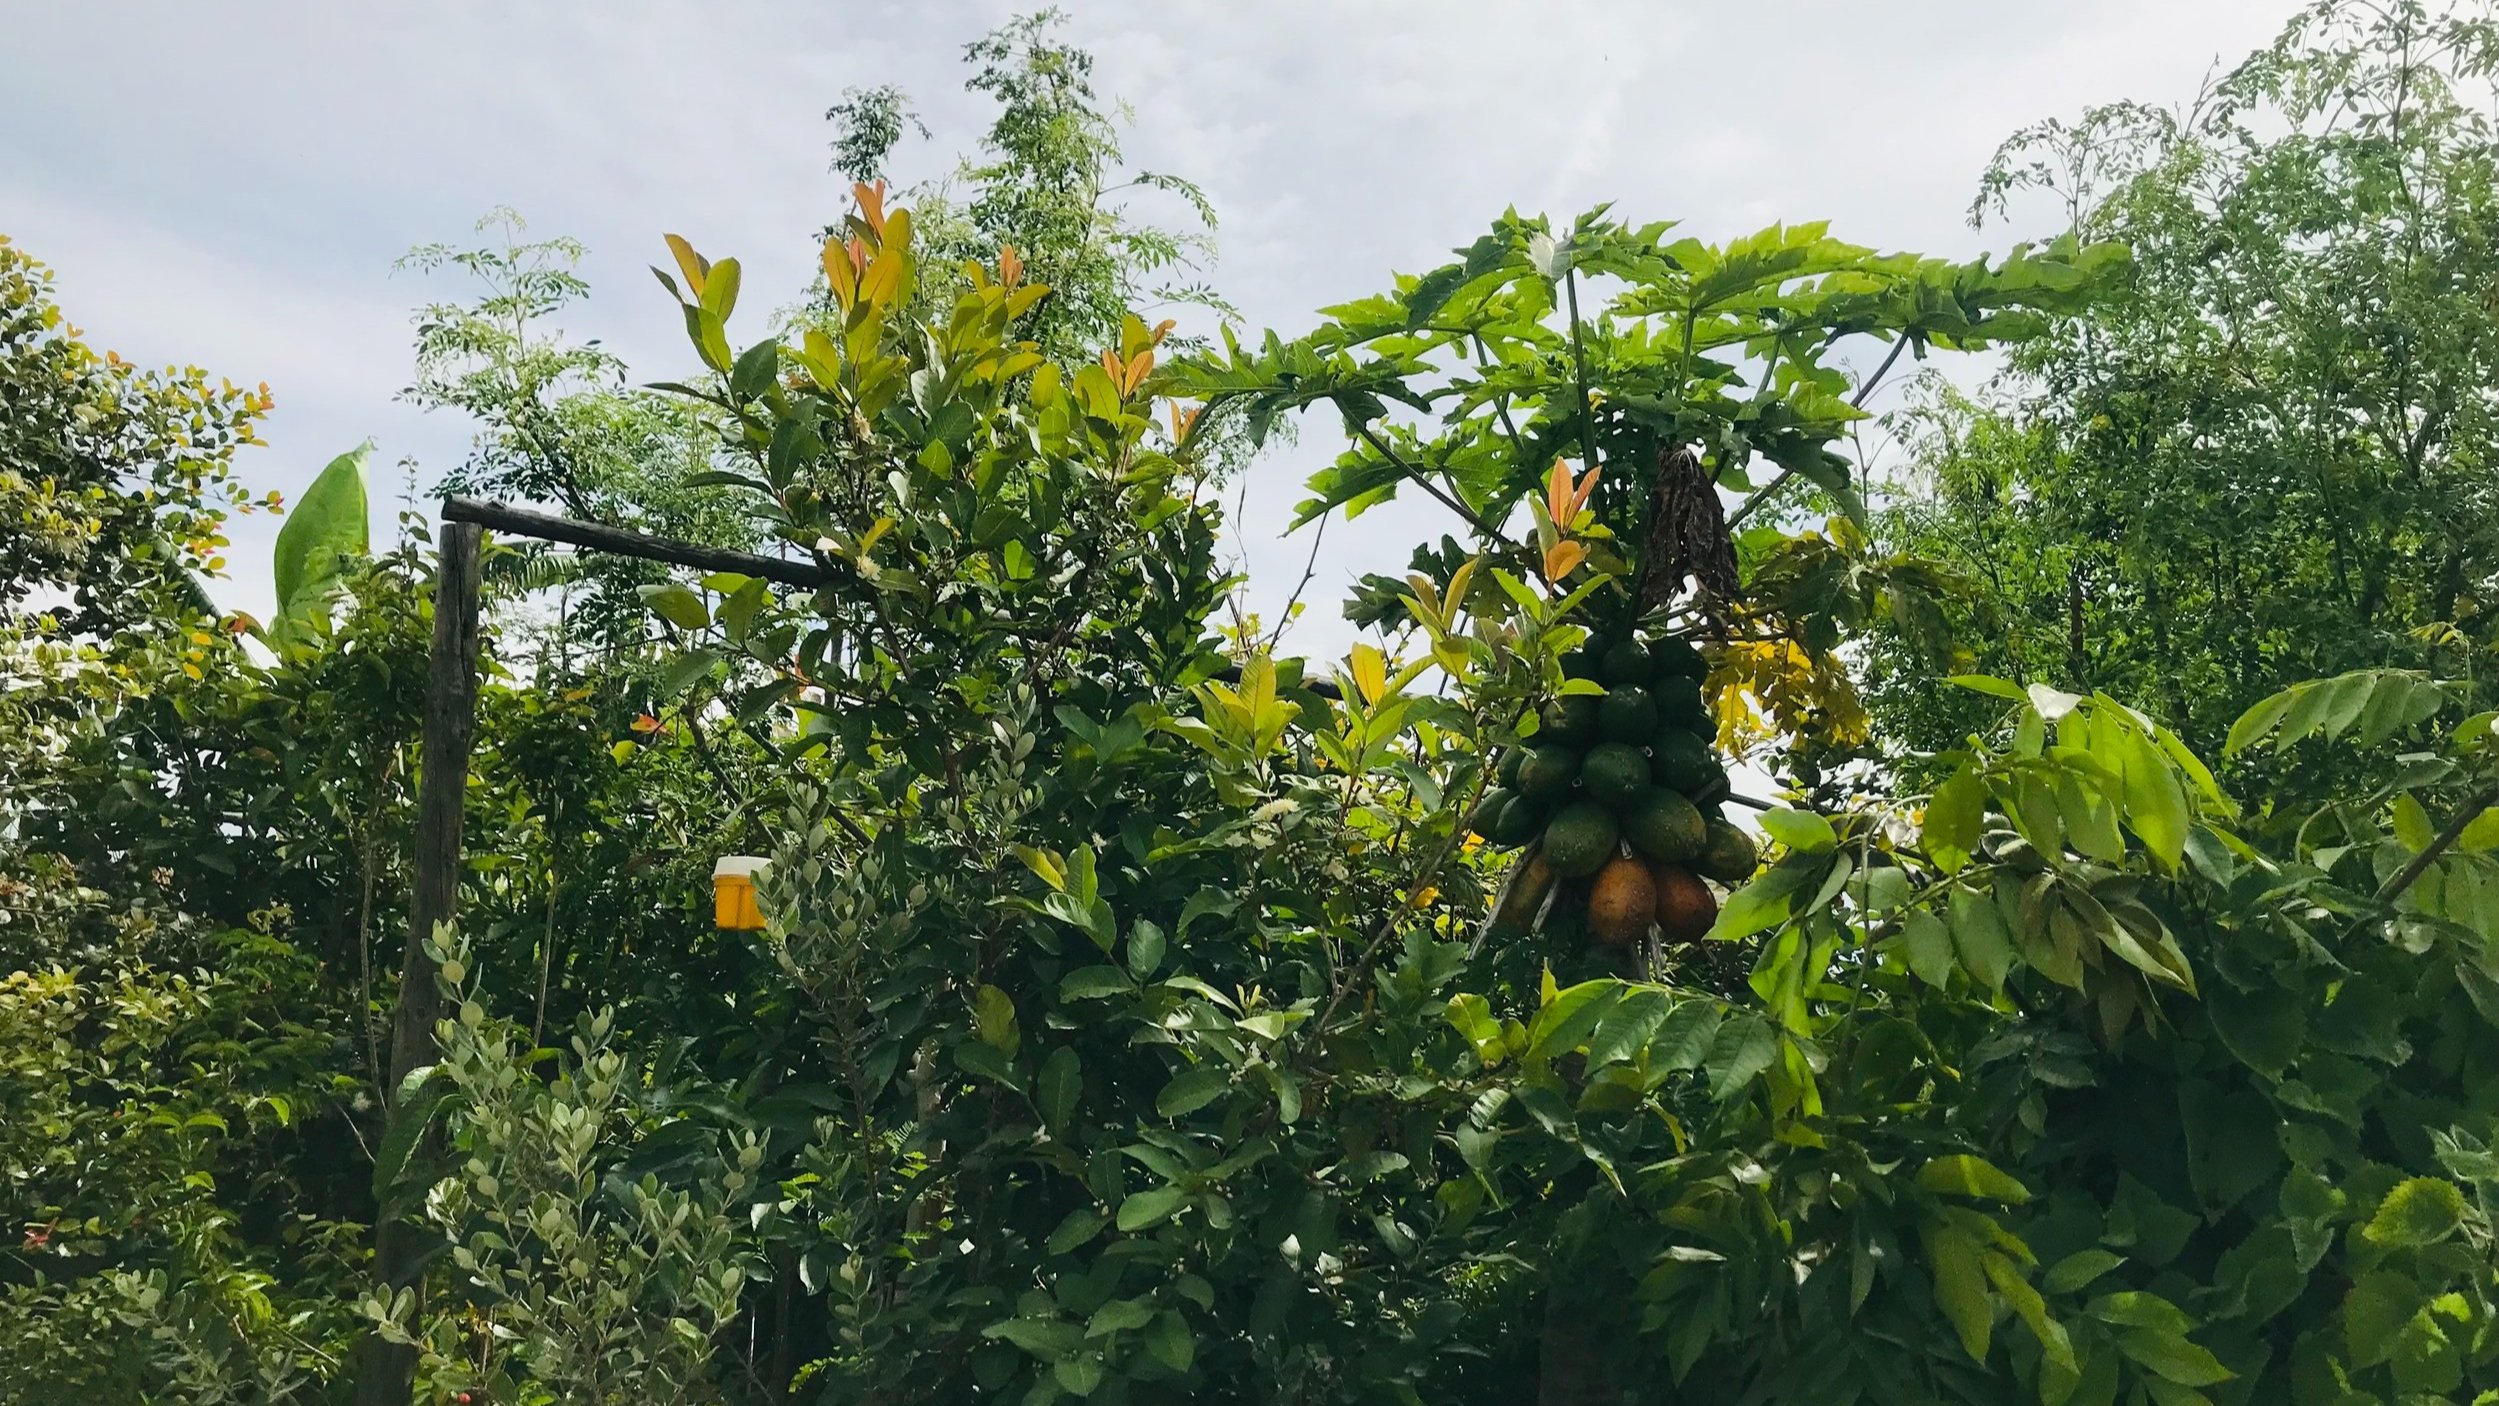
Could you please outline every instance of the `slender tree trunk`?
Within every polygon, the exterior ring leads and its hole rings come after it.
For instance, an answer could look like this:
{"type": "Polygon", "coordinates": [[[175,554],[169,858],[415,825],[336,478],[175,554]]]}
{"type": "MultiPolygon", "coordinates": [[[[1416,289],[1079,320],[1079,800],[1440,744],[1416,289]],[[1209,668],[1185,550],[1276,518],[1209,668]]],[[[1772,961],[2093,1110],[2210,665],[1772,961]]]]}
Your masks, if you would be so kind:
{"type": "Polygon", "coordinates": [[[2088,648],[2083,591],[2079,563],[2069,565],[2066,587],[2068,674],[2065,686],[2078,690],[2090,687],[2088,648]]]}

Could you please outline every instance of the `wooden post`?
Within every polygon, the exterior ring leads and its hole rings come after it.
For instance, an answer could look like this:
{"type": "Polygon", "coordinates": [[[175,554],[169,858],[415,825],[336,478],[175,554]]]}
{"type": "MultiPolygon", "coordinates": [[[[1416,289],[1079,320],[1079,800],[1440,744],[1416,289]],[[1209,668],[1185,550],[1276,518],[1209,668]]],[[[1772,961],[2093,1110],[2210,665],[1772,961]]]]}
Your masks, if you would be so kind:
{"type": "MultiPolygon", "coordinates": [[[[474,523],[446,522],[439,541],[430,671],[422,728],[418,810],[414,833],[410,913],[385,1086],[385,1143],[391,1126],[407,1114],[395,1102],[398,1089],[409,1073],[437,1059],[436,1026],[444,1015],[437,964],[424,948],[438,924],[455,919],[462,864],[463,811],[473,737],[480,647],[481,528],[474,523]]],[[[415,1352],[370,1335],[360,1344],[356,1375],[357,1406],[406,1406],[412,1396],[415,1352]]],[[[376,1227],[376,1274],[385,1293],[393,1293],[417,1281],[427,1236],[406,1220],[381,1218],[376,1227]]]]}

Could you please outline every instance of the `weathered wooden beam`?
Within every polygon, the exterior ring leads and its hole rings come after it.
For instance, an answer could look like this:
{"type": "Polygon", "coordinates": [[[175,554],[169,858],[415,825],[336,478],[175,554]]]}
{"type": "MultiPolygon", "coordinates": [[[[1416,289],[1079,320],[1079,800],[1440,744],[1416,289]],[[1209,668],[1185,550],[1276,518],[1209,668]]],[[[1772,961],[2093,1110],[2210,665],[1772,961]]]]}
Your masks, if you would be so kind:
{"type": "MultiPolygon", "coordinates": [[[[476,523],[447,522],[439,539],[430,673],[422,720],[418,808],[414,831],[409,915],[386,1080],[385,1145],[399,1119],[418,1115],[396,1103],[396,1093],[411,1072],[437,1061],[437,1026],[445,1013],[436,962],[425,946],[441,924],[455,920],[461,879],[464,806],[473,739],[480,649],[482,530],[476,523]]],[[[406,1406],[412,1397],[414,1350],[370,1336],[360,1344],[356,1388],[357,1406],[406,1406]]],[[[415,1283],[422,1270],[427,1237],[417,1225],[384,1215],[376,1218],[376,1274],[386,1294],[415,1283]]]]}
{"type": "Polygon", "coordinates": [[[444,499],[441,512],[446,523],[463,523],[619,555],[674,564],[708,572],[733,572],[800,587],[817,588],[845,579],[845,574],[816,562],[782,559],[662,537],[455,494],[444,499]]]}
{"type": "MultiPolygon", "coordinates": [[[[847,579],[841,571],[815,562],[774,558],[657,536],[454,494],[443,499],[442,514],[446,523],[467,523],[515,534],[636,558],[673,564],[710,572],[733,572],[804,588],[818,588],[847,579]]],[[[1325,699],[1341,697],[1334,682],[1315,678],[1302,685],[1325,699]]],[[[1216,676],[1224,682],[1239,683],[1239,666],[1229,665],[1216,676]]]]}

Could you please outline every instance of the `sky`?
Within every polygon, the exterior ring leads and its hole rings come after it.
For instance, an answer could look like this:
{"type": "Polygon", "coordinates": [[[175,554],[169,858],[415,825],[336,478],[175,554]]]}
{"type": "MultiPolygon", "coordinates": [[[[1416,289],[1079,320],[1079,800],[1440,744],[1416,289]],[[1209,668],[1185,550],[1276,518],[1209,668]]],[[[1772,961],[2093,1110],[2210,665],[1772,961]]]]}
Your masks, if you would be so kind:
{"type": "MultiPolygon", "coordinates": [[[[828,162],[826,108],[851,87],[895,83],[911,93],[932,136],[905,142],[894,163],[902,179],[941,175],[987,124],[987,100],[962,92],[961,47],[1025,7],[968,0],[619,0],[563,5],[527,0],[258,0],[245,4],[0,0],[12,71],[0,91],[0,230],[56,270],[63,307],[94,343],[148,364],[186,363],[275,392],[276,409],[239,467],[251,487],[296,494],[333,455],[373,438],[377,539],[464,454],[473,426],[407,405],[413,306],[465,293],[454,278],[392,269],[412,245],[462,239],[488,209],[514,207],[536,233],[583,239],[592,294],[561,326],[619,353],[639,380],[673,379],[696,368],[674,305],[646,274],[669,230],[746,268],[745,341],[807,285],[818,231],[846,201],[828,162]]],[[[1385,289],[1393,272],[1433,268],[1509,206],[1564,218],[1598,202],[1715,241],[1778,221],[1831,220],[1833,233],[1862,244],[1968,258],[2042,229],[1965,223],[1978,174],[2009,132],[2105,100],[2188,103],[2212,70],[2272,38],[2294,0],[1650,0],[1073,1],[1065,35],[1097,54],[1096,89],[1127,102],[1129,164],[1197,180],[1218,207],[1218,256],[1205,275],[1238,307],[1246,330],[1306,331],[1318,308],[1385,289]]],[[[1342,445],[1326,411],[1244,477],[1235,534],[1251,607],[1274,615],[1312,561],[1309,612],[1288,647],[1325,657],[1351,639],[1335,603],[1364,571],[1400,571],[1412,545],[1454,525],[1429,501],[1393,504],[1330,530],[1313,561],[1310,535],[1282,536],[1306,477],[1342,445]]],[[[272,518],[238,520],[221,602],[265,614],[272,518]]]]}

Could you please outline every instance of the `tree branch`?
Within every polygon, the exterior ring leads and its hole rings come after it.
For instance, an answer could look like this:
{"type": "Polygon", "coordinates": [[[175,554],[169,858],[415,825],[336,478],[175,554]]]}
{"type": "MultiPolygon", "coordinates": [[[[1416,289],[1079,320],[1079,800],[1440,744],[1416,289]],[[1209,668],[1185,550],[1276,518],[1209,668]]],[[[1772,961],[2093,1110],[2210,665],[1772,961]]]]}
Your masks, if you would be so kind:
{"type": "Polygon", "coordinates": [[[1502,534],[1478,514],[1434,482],[1412,463],[1396,453],[1386,440],[1366,424],[1357,427],[1357,434],[1376,451],[1406,473],[1409,479],[1467,521],[1482,538],[1488,541],[1499,541],[1502,534]]]}
{"type": "Polygon", "coordinates": [[[2374,896],[2377,903],[2390,905],[2414,884],[2443,853],[2452,846],[2474,819],[2499,801],[2499,784],[2485,788],[2467,801],[2428,845],[2401,870],[2380,887],[2374,896]]]}
{"type": "MultiPolygon", "coordinates": [[[[1796,470],[1788,469],[1782,471],[1772,482],[1756,492],[1729,517],[1726,527],[1731,534],[1747,518],[1764,506],[1796,476],[1796,470]]],[[[1895,339],[1886,357],[1850,399],[1851,407],[1861,407],[1907,347],[1911,337],[1904,333],[1895,339]]]]}

